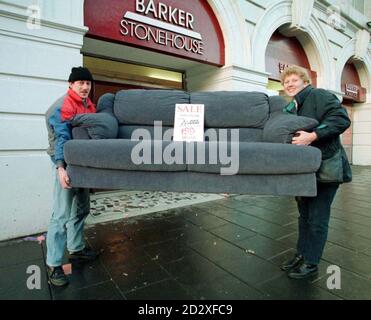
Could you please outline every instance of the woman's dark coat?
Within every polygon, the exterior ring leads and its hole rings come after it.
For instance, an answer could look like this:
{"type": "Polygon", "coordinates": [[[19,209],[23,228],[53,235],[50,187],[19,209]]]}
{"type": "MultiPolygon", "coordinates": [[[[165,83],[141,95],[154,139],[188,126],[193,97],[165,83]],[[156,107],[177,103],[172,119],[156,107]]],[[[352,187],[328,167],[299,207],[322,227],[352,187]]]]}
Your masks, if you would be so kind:
{"type": "Polygon", "coordinates": [[[322,160],[332,157],[339,149],[342,149],[343,157],[344,177],[350,177],[345,179],[344,182],[347,182],[351,180],[351,171],[348,160],[340,142],[340,136],[346,129],[350,127],[351,122],[349,118],[346,110],[335,95],[323,89],[313,88],[310,84],[294,97],[298,105],[297,115],[304,116],[316,119],[321,124],[313,130],[319,138],[311,144],[311,145],[320,149],[322,153],[322,160]]]}

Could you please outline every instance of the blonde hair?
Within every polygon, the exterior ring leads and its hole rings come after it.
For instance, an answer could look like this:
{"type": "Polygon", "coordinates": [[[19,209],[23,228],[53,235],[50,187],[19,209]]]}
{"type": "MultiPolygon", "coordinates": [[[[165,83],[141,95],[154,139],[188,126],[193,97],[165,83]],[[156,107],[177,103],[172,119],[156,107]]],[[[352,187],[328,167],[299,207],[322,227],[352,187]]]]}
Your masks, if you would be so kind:
{"type": "Polygon", "coordinates": [[[303,81],[305,83],[311,84],[311,79],[306,69],[303,68],[298,66],[291,66],[286,68],[285,68],[280,77],[281,79],[281,83],[283,84],[286,77],[287,77],[294,74],[300,77],[303,81]]]}

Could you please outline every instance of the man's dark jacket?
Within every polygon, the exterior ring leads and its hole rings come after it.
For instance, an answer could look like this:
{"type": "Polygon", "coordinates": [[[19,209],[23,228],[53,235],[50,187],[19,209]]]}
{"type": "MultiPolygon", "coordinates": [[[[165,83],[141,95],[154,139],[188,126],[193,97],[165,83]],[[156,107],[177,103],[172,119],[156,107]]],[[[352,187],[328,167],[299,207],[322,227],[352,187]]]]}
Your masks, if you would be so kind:
{"type": "Polygon", "coordinates": [[[316,119],[321,124],[313,130],[319,138],[311,144],[311,145],[320,149],[322,153],[322,160],[327,159],[331,157],[341,148],[343,152],[344,177],[348,176],[351,177],[351,171],[348,160],[340,142],[340,136],[346,129],[350,127],[351,122],[349,118],[346,110],[335,95],[326,90],[313,88],[310,84],[294,97],[298,106],[297,115],[304,116],[316,119]]]}

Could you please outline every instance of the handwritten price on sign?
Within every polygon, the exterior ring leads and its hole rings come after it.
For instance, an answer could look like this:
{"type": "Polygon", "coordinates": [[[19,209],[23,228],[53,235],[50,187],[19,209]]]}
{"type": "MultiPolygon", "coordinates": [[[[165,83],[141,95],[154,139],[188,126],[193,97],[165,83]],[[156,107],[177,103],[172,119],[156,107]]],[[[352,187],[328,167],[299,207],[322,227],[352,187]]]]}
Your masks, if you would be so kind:
{"type": "Polygon", "coordinates": [[[192,135],[196,134],[195,133],[195,129],[193,128],[185,127],[187,128],[182,128],[181,131],[183,136],[192,135]]]}

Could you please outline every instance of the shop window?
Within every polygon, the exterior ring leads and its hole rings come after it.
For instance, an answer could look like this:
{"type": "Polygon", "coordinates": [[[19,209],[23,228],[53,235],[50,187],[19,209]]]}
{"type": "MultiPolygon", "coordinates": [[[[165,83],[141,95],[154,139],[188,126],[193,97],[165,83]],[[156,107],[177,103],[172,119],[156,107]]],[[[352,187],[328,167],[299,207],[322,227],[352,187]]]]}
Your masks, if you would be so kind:
{"type": "Polygon", "coordinates": [[[183,73],[151,67],[132,64],[116,61],[88,56],[84,56],[84,66],[90,69],[96,80],[114,83],[148,87],[152,88],[183,89],[183,73]]]}
{"type": "Polygon", "coordinates": [[[183,82],[184,77],[183,73],[151,67],[126,63],[112,60],[88,56],[84,56],[83,60],[84,66],[88,68],[92,73],[95,80],[95,85],[91,93],[91,98],[95,104],[99,98],[99,97],[105,93],[115,93],[120,90],[137,89],[176,89],[180,90],[184,89],[183,82]]]}

